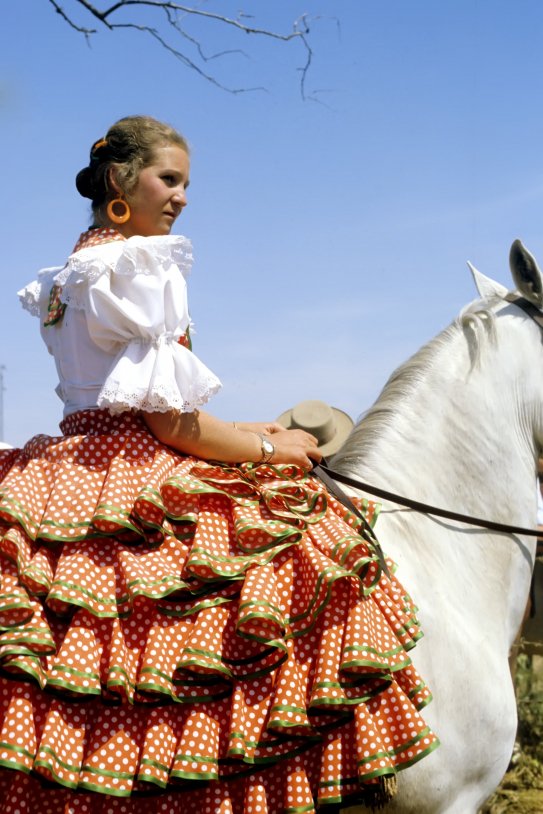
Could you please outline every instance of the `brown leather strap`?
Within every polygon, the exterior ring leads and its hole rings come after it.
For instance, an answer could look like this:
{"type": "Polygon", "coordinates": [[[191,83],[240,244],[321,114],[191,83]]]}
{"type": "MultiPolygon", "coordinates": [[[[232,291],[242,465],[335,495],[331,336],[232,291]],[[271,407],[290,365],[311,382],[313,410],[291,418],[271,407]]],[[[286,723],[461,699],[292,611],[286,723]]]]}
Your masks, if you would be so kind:
{"type": "Polygon", "coordinates": [[[367,536],[370,540],[376,552],[381,568],[390,579],[390,572],[383,552],[379,542],[371,526],[364,515],[338,485],[330,476],[331,470],[322,462],[313,466],[312,474],[318,477],[325,485],[329,491],[347,508],[361,520],[367,536]]]}
{"type": "Polygon", "coordinates": [[[543,330],[543,313],[532,303],[530,301],[511,292],[504,296],[503,299],[510,303],[515,305],[520,308],[543,330]]]}
{"type": "Polygon", "coordinates": [[[530,529],[491,521],[442,509],[392,493],[334,471],[321,464],[321,469],[331,478],[351,487],[361,490],[370,494],[410,508],[418,512],[466,523],[470,525],[506,533],[540,537],[542,531],[534,528],[530,529]]]}

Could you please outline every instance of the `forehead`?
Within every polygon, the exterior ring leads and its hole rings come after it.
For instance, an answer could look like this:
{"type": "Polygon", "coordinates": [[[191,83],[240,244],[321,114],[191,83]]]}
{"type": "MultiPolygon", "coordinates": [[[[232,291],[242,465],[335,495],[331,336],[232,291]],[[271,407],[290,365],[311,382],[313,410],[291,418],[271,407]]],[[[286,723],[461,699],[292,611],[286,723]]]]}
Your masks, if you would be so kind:
{"type": "Polygon", "coordinates": [[[160,169],[173,169],[185,174],[187,173],[190,165],[190,160],[188,154],[181,146],[174,144],[168,144],[157,147],[154,151],[152,164],[148,166],[160,169]]]}

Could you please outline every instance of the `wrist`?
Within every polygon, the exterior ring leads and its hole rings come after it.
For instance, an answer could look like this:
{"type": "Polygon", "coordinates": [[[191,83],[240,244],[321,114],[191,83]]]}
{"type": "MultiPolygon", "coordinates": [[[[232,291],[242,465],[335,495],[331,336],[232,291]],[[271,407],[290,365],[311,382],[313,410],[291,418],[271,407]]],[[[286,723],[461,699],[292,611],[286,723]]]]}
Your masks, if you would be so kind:
{"type": "Polygon", "coordinates": [[[272,459],[275,452],[275,448],[274,445],[268,437],[261,433],[256,433],[257,436],[260,442],[260,451],[261,455],[259,460],[256,462],[259,464],[264,464],[269,463],[272,459]]]}

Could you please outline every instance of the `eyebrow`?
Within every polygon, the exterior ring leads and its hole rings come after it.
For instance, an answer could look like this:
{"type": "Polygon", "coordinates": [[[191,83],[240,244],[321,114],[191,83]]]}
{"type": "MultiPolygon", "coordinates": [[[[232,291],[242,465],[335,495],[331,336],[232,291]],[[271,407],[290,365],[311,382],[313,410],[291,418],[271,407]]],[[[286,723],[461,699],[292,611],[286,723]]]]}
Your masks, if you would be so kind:
{"type": "MultiPolygon", "coordinates": [[[[182,179],[185,179],[184,173],[176,169],[170,168],[163,168],[160,172],[161,175],[170,175],[178,177],[182,179]]],[[[185,187],[187,187],[191,184],[189,178],[186,178],[185,183],[185,187]]]]}

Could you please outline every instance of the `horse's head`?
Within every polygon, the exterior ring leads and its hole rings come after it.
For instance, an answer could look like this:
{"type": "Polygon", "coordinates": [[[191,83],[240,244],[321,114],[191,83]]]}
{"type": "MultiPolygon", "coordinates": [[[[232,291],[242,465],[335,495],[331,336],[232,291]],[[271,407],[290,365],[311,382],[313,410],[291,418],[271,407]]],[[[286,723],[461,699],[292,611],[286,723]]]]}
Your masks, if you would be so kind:
{"type": "MultiPolygon", "coordinates": [[[[505,301],[520,308],[528,318],[527,322],[536,324],[543,333],[543,276],[534,257],[524,246],[518,238],[512,244],[509,257],[510,267],[516,291],[511,293],[502,285],[482,274],[469,263],[477,289],[484,302],[495,304],[505,301]]],[[[536,391],[533,398],[533,404],[537,406],[532,417],[534,434],[537,445],[541,448],[543,444],[543,374],[543,361],[537,357],[530,357],[531,369],[534,375],[530,377],[536,391]]],[[[540,334],[540,341],[536,344],[540,351],[543,347],[543,334],[540,334]]],[[[532,340],[530,347],[536,347],[532,340]]]]}
{"type": "MultiPolygon", "coordinates": [[[[534,257],[524,246],[520,240],[516,239],[511,246],[509,260],[512,277],[519,294],[539,309],[543,309],[543,276],[534,257]]],[[[505,287],[478,271],[472,264],[468,263],[478,291],[481,297],[487,301],[495,298],[504,299],[509,292],[505,287]]]]}

